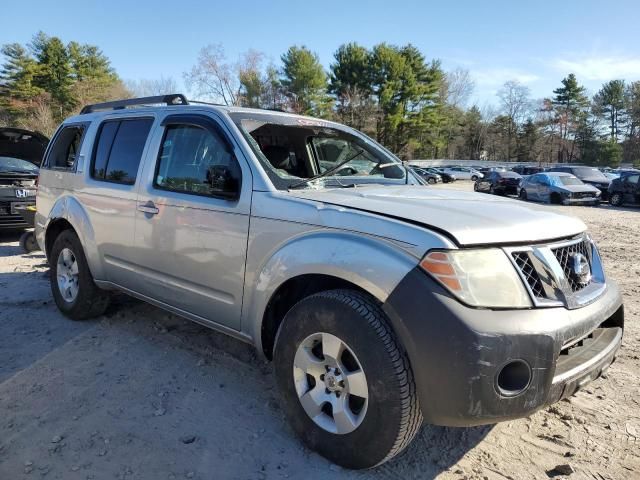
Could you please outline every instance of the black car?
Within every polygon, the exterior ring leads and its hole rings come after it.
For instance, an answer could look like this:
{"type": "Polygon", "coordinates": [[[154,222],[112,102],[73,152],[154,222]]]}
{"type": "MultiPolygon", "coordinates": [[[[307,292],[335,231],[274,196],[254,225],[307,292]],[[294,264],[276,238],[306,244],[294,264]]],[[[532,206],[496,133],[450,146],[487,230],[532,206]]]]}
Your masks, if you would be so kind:
{"type": "Polygon", "coordinates": [[[520,175],[524,176],[533,175],[545,171],[544,167],[522,165],[518,165],[511,168],[512,171],[520,175]]]}
{"type": "Polygon", "coordinates": [[[625,204],[629,204],[640,205],[640,172],[636,171],[630,171],[629,173],[623,174],[618,178],[613,180],[612,181],[608,189],[608,195],[610,204],[614,206],[621,206],[625,204]]]}
{"type": "Polygon", "coordinates": [[[437,174],[441,176],[443,183],[450,183],[456,181],[457,178],[453,175],[446,172],[439,168],[426,168],[426,170],[437,174]]]}
{"type": "Polygon", "coordinates": [[[584,183],[592,185],[601,191],[601,200],[608,200],[608,190],[611,180],[604,175],[601,171],[594,167],[569,165],[570,166],[558,166],[549,168],[547,171],[554,172],[564,172],[572,174],[584,182],[584,183]]]}
{"type": "Polygon", "coordinates": [[[475,181],[474,190],[478,192],[486,192],[494,194],[504,195],[511,194],[517,196],[522,176],[512,171],[490,171],[482,178],[475,181]]]}
{"type": "Polygon", "coordinates": [[[0,128],[0,229],[21,229],[33,226],[25,217],[23,213],[26,206],[35,205],[36,187],[40,163],[48,142],[46,137],[38,133],[16,128],[0,128]]]}

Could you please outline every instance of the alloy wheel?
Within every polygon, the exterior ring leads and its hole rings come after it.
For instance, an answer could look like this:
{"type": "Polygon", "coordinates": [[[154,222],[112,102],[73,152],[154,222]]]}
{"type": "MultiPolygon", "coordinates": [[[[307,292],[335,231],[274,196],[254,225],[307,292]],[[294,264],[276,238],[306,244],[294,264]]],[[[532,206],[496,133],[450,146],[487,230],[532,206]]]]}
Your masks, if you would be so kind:
{"type": "Polygon", "coordinates": [[[79,282],[78,263],[76,258],[72,251],[68,248],[63,248],[60,252],[57,262],[57,279],[58,289],[62,297],[66,302],[71,303],[76,299],[79,289],[79,282]]]}
{"type": "Polygon", "coordinates": [[[329,333],[315,333],[303,340],[298,347],[294,358],[293,377],[297,394],[304,411],[318,426],[328,432],[336,434],[347,434],[355,430],[365,418],[369,394],[366,376],[357,357],[344,341],[329,333]]]}

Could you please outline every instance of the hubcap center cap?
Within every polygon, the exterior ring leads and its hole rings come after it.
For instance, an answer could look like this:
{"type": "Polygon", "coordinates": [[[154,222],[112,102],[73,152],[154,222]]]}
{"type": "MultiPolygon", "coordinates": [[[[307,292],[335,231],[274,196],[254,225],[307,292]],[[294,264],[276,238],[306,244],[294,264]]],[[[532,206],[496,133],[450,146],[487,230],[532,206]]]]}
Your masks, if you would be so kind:
{"type": "Polygon", "coordinates": [[[325,374],[324,378],[324,382],[327,389],[332,392],[339,392],[343,389],[340,383],[341,379],[340,377],[335,375],[336,374],[332,371],[325,374]]]}

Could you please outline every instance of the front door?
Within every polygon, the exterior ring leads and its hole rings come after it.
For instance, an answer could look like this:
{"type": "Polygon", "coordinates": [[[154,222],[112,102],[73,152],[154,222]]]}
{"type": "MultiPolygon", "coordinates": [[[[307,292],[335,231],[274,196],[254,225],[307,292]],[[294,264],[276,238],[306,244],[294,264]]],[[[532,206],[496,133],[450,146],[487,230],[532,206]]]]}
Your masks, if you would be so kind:
{"type": "Polygon", "coordinates": [[[162,129],[158,131],[156,162],[150,162],[144,174],[145,180],[139,191],[136,216],[136,241],[140,278],[137,290],[146,296],[211,322],[239,330],[243,291],[252,184],[248,165],[224,128],[216,119],[204,113],[200,114],[169,115],[162,122],[162,129]]]}
{"type": "Polygon", "coordinates": [[[634,174],[626,177],[623,182],[624,195],[624,199],[625,203],[640,203],[640,175],[634,174]]]}

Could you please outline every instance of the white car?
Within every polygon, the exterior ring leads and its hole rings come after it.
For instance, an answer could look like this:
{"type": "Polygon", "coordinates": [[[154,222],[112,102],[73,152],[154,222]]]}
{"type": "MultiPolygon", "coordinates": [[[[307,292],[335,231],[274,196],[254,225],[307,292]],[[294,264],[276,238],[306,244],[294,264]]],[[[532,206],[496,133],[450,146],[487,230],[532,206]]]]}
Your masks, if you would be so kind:
{"type": "Polygon", "coordinates": [[[454,175],[458,179],[475,181],[484,177],[482,173],[472,168],[468,167],[446,167],[442,169],[446,174],[454,175]]]}

